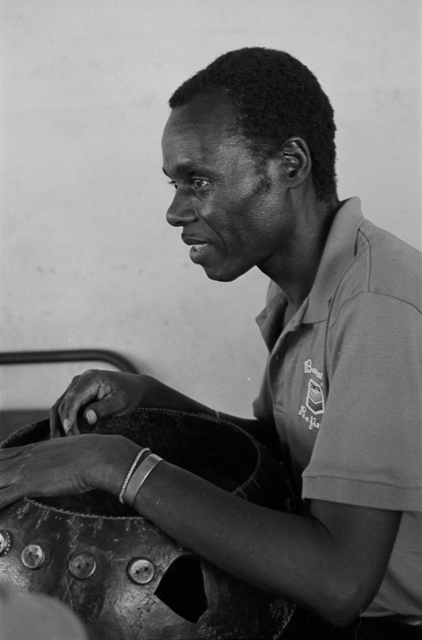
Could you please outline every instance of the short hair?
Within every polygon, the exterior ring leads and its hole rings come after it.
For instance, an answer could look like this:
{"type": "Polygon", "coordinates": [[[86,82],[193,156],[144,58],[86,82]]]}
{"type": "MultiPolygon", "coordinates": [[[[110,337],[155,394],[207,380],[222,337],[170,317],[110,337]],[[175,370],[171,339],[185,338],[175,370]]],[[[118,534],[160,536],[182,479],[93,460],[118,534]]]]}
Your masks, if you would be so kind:
{"type": "Polygon", "coordinates": [[[329,100],[313,73],[301,62],[286,52],[260,47],[251,47],[228,52],[220,56],[204,69],[198,72],[186,81],[174,92],[169,101],[171,109],[185,105],[201,94],[214,93],[228,96],[234,106],[239,132],[249,142],[253,154],[261,159],[275,154],[290,136],[301,136],[306,142],[310,151],[312,163],[312,174],[316,195],[320,201],[329,201],[336,195],[335,152],[335,133],[334,112],[329,100]]]}

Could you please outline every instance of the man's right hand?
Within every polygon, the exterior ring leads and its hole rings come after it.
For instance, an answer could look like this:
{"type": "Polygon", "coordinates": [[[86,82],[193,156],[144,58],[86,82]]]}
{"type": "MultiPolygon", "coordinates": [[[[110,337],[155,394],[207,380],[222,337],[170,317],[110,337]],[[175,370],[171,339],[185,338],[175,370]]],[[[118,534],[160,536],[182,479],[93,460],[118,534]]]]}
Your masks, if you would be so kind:
{"type": "Polygon", "coordinates": [[[140,406],[143,395],[142,375],[123,372],[117,372],[102,370],[88,370],[81,375],[74,377],[71,383],[64,393],[54,404],[50,412],[50,434],[53,439],[65,435],[75,435],[79,433],[77,421],[78,413],[82,410],[84,418],[92,425],[100,418],[125,415],[130,413],[140,406]]]}

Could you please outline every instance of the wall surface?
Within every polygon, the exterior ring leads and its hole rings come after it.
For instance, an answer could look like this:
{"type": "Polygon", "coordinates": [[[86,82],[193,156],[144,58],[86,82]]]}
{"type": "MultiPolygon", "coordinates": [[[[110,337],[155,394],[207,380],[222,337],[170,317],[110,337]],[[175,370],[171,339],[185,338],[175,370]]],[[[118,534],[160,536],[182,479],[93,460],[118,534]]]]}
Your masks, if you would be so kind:
{"type": "MultiPolygon", "coordinates": [[[[165,213],[173,195],[161,171],[160,137],[168,115],[167,98],[181,82],[228,49],[258,45],[283,49],[298,57],[317,75],[337,111],[339,197],[361,196],[366,216],[417,247],[421,248],[421,4],[420,0],[142,0],[0,0],[1,84],[1,249],[0,351],[51,349],[111,348],[128,357],[142,370],[219,409],[247,416],[264,368],[265,352],[254,318],[265,303],[266,278],[255,269],[231,285],[212,282],[191,261],[177,231],[166,224],[165,213]]],[[[2,407],[50,406],[79,367],[37,367],[2,367],[0,393],[2,407]]]]}

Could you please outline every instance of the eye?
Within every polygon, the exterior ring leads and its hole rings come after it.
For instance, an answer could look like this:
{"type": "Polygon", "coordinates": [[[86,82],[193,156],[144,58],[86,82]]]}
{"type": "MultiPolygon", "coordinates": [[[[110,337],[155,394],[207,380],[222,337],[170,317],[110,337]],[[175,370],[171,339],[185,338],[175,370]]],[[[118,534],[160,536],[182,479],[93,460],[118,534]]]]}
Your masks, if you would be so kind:
{"type": "Polygon", "coordinates": [[[194,189],[199,190],[207,188],[210,184],[208,180],[200,178],[193,178],[191,182],[192,185],[194,189]]]}
{"type": "Polygon", "coordinates": [[[177,191],[178,185],[174,180],[170,180],[168,184],[172,185],[177,191]]]}

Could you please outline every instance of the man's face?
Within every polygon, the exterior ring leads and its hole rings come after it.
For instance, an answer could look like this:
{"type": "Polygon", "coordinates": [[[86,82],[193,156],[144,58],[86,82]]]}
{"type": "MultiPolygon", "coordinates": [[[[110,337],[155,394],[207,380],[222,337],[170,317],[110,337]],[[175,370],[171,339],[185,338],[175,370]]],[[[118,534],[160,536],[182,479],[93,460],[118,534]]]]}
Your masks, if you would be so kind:
{"type": "Polygon", "coordinates": [[[234,135],[232,110],[230,106],[212,99],[199,98],[187,105],[173,109],[165,128],[162,141],[163,155],[163,170],[170,179],[176,190],[173,201],[167,213],[167,220],[171,225],[182,227],[182,241],[191,246],[190,257],[193,262],[201,265],[211,279],[230,282],[256,265],[271,277],[272,265],[279,262],[284,246],[291,235],[289,218],[283,213],[286,191],[280,178],[279,165],[275,160],[269,160],[260,168],[242,138],[234,135]]]}

